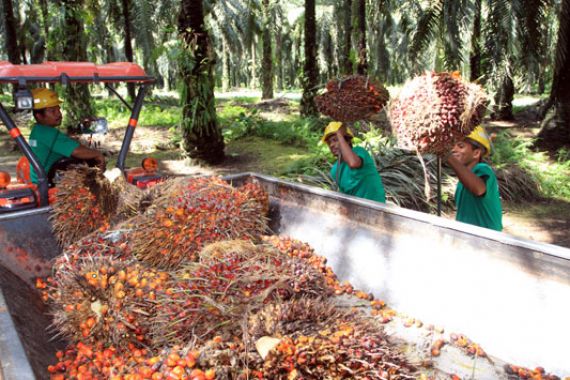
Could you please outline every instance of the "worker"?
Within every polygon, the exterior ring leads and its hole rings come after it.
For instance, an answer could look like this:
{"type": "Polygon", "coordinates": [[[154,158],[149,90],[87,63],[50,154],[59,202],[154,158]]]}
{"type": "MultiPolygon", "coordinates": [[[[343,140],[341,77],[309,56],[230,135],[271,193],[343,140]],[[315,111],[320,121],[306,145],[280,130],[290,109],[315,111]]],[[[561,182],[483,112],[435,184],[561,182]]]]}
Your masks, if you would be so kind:
{"type": "MultiPolygon", "coordinates": [[[[32,90],[33,102],[33,115],[36,122],[32,128],[29,138],[29,144],[33,153],[37,156],[39,163],[43,168],[49,179],[53,176],[53,169],[55,164],[63,158],[73,158],[80,162],[82,161],[105,170],[105,158],[101,152],[84,146],[59,131],[57,128],[62,122],[62,114],[60,108],[61,101],[55,92],[46,88],[37,88],[32,90]]],[[[30,175],[32,182],[37,183],[37,175],[32,166],[30,169],[30,175]]]]}
{"type": "Polygon", "coordinates": [[[482,159],[491,155],[492,145],[491,140],[482,126],[478,126],[466,138],[455,145],[446,161],[456,174],[459,180],[456,190],[455,199],[457,211],[456,220],[462,222],[502,232],[502,210],[497,179],[493,169],[482,159]]]}
{"type": "Polygon", "coordinates": [[[385,203],[385,193],[381,178],[371,156],[363,147],[352,147],[352,139],[354,135],[351,129],[340,122],[333,121],[327,125],[321,140],[327,144],[332,154],[338,159],[331,169],[330,173],[342,193],[375,201],[385,203]]]}

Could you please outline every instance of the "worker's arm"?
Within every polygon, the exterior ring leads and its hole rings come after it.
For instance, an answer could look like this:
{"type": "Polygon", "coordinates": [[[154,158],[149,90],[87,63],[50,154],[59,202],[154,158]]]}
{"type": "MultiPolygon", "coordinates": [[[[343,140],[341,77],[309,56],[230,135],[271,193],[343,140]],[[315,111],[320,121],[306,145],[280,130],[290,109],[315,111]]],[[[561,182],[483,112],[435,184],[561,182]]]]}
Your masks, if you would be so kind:
{"type": "Polygon", "coordinates": [[[105,158],[102,153],[97,150],[88,148],[79,144],[73,151],[71,155],[73,157],[82,160],[95,160],[100,168],[103,170],[105,169],[105,158]]]}
{"type": "Polygon", "coordinates": [[[486,184],[484,180],[480,177],[474,174],[471,170],[456,159],[453,155],[449,155],[447,162],[454,171],[461,182],[465,188],[473,194],[478,197],[483,196],[486,192],[486,184]]]}
{"type": "Polygon", "coordinates": [[[344,162],[346,162],[349,167],[353,169],[362,167],[362,159],[357,155],[353,151],[351,147],[348,143],[344,137],[346,132],[343,125],[336,133],[342,158],[344,162]]]}

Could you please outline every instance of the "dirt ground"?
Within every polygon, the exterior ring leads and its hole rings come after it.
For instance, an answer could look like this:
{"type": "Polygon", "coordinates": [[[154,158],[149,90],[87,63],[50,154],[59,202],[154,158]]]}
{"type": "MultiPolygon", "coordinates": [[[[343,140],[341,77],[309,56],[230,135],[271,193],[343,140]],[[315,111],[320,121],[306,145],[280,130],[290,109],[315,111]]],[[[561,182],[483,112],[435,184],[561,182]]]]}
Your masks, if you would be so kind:
{"type": "MultiPolygon", "coordinates": [[[[243,143],[237,141],[229,144],[226,149],[227,159],[223,164],[216,166],[203,166],[192,164],[181,157],[177,151],[169,148],[169,139],[166,130],[139,126],[136,131],[127,162],[128,167],[138,166],[143,158],[150,155],[158,159],[161,169],[166,173],[173,176],[190,175],[207,175],[218,174],[222,175],[250,171],[270,174],[278,168],[281,161],[286,161],[292,152],[288,152],[286,157],[273,157],[271,166],[267,166],[262,159],[264,153],[261,149],[272,151],[271,144],[278,144],[270,140],[260,141],[247,141],[243,143]],[[252,146],[258,147],[259,151],[251,150],[252,146]]],[[[554,244],[570,248],[570,203],[560,200],[544,200],[536,203],[520,205],[507,203],[503,205],[505,214],[503,220],[505,232],[512,235],[536,241],[554,244]]],[[[8,171],[14,178],[17,161],[21,155],[15,143],[11,139],[3,129],[0,133],[0,171],[8,171]]],[[[110,134],[95,141],[96,145],[107,153],[109,167],[113,167],[121,145],[124,129],[112,130],[110,134]]],[[[515,127],[515,123],[495,125],[497,129],[515,127]]]]}

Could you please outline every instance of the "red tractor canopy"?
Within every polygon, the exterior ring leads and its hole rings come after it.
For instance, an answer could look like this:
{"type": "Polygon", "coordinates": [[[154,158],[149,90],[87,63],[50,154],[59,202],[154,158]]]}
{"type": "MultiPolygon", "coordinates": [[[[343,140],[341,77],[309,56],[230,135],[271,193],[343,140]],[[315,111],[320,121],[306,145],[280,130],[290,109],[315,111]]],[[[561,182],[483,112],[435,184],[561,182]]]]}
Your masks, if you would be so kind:
{"type": "Polygon", "coordinates": [[[19,65],[14,65],[6,61],[0,61],[0,83],[9,83],[20,84],[40,82],[45,83],[92,83],[129,82],[150,83],[154,82],[154,78],[148,76],[145,72],[139,65],[129,62],[121,62],[98,65],[88,62],[46,62],[41,64],[19,65]]]}

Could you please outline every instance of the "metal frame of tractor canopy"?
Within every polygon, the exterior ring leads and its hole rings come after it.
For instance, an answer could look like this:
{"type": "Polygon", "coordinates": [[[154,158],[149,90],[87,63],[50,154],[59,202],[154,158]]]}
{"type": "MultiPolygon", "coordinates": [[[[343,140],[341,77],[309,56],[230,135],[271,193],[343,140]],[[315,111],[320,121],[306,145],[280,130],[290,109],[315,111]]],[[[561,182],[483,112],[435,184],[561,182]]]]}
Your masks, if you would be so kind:
{"type": "MultiPolygon", "coordinates": [[[[65,86],[71,83],[99,84],[104,83],[106,88],[116,95],[131,113],[117,162],[117,167],[124,171],[125,162],[138,120],[148,85],[154,84],[155,79],[147,75],[141,67],[133,63],[123,62],[100,65],[86,62],[48,62],[40,64],[22,65],[14,65],[8,62],[0,62],[0,84],[12,84],[20,88],[27,88],[29,84],[50,83],[59,83],[65,86]],[[109,84],[119,82],[140,84],[140,87],[132,107],[109,84]]],[[[0,118],[7,128],[11,137],[15,140],[19,148],[27,158],[38,175],[38,190],[40,194],[40,206],[48,206],[48,183],[47,176],[29,145],[0,101],[0,118]]]]}

